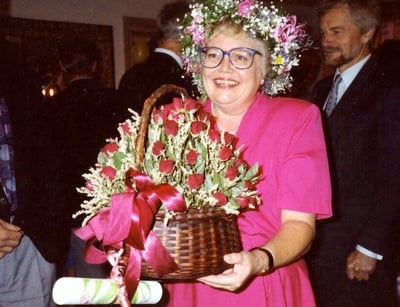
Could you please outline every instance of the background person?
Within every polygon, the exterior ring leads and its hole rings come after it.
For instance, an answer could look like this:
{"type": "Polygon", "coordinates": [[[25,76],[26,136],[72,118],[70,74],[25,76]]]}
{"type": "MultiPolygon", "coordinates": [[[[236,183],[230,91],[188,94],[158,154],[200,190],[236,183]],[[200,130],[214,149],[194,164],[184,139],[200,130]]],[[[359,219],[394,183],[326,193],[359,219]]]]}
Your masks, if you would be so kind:
{"type": "MultiPolygon", "coordinates": [[[[196,89],[193,85],[190,77],[185,76],[182,66],[181,51],[181,31],[179,28],[179,22],[182,21],[184,15],[189,9],[189,5],[184,1],[177,1],[164,5],[158,15],[157,23],[158,27],[158,35],[155,39],[157,42],[157,46],[145,61],[139,63],[128,69],[122,77],[119,84],[118,91],[119,96],[126,109],[131,108],[140,114],[142,110],[145,100],[157,89],[164,84],[173,84],[185,88],[188,92],[189,96],[196,97],[197,93],[196,89]]],[[[172,97],[168,95],[157,103],[157,106],[170,102],[172,97]]],[[[126,112],[126,118],[130,117],[130,113],[126,112]]]]}
{"type": "Polygon", "coordinates": [[[323,1],[319,11],[321,35],[321,45],[323,49],[325,64],[332,66],[336,69],[335,76],[339,75],[342,79],[336,92],[337,96],[336,107],[329,109],[327,104],[334,77],[330,76],[320,81],[313,91],[312,100],[327,112],[325,124],[325,133],[329,150],[330,168],[332,173],[334,218],[320,223],[315,244],[309,256],[311,277],[319,306],[397,306],[395,290],[397,271],[394,264],[396,255],[394,235],[399,232],[398,222],[400,214],[398,197],[400,189],[400,124],[400,91],[398,79],[392,74],[387,74],[387,66],[371,53],[370,45],[378,24],[378,19],[372,1],[323,1]]]}
{"type": "Polygon", "coordinates": [[[250,164],[259,163],[263,173],[263,179],[257,186],[262,198],[263,203],[258,210],[245,211],[238,216],[238,223],[244,250],[240,252],[225,255],[224,260],[234,266],[221,274],[203,277],[196,282],[166,284],[169,296],[168,306],[212,306],[315,306],[313,294],[303,256],[311,246],[315,233],[315,219],[331,216],[328,164],[319,111],[316,107],[306,101],[290,98],[272,98],[264,93],[275,94],[289,85],[288,75],[283,74],[296,58],[299,45],[306,42],[306,35],[298,28],[296,34],[286,46],[288,62],[270,62],[283,51],[268,49],[267,40],[275,40],[276,45],[284,49],[280,35],[272,37],[278,27],[291,23],[292,18],[273,14],[274,10],[252,1],[227,1],[215,0],[193,6],[192,13],[185,18],[186,36],[185,55],[190,64],[188,68],[194,75],[194,79],[200,86],[199,90],[207,95],[204,108],[215,116],[218,128],[235,134],[238,139],[238,145],[244,147],[244,159],[250,164]],[[205,25],[210,27],[207,32],[203,30],[205,25]],[[204,36],[203,42],[195,39],[204,36]],[[269,29],[259,33],[260,28],[269,29]],[[207,17],[212,12],[213,20],[207,17]]]}
{"type": "MultiPolygon", "coordinates": [[[[116,92],[100,84],[97,75],[100,52],[94,42],[86,39],[74,36],[63,40],[60,44],[58,55],[66,86],[65,90],[56,96],[48,105],[49,118],[54,121],[52,125],[54,132],[53,138],[54,146],[58,149],[57,156],[59,161],[62,180],[58,183],[64,192],[62,198],[65,205],[65,214],[69,219],[71,229],[81,226],[82,219],[72,219],[72,215],[79,210],[84,197],[75,189],[84,185],[85,181],[82,176],[96,160],[97,154],[105,143],[107,138],[115,136],[121,114],[120,106],[115,99],[116,92]]],[[[107,264],[103,265],[88,264],[84,259],[83,254],[86,243],[71,233],[71,249],[73,257],[73,267],[75,271],[75,275],[80,277],[107,278],[110,272],[110,268],[107,264]]]]}
{"type": "Polygon", "coordinates": [[[69,231],[63,209],[58,197],[59,186],[53,183],[59,179],[56,164],[50,163],[53,147],[49,145],[48,127],[47,122],[40,120],[43,109],[40,79],[35,73],[16,63],[0,58],[0,188],[1,192],[0,200],[3,214],[0,218],[0,306],[23,307],[36,306],[40,307],[55,306],[51,298],[52,287],[57,275],[56,265],[62,261],[66,255],[68,246],[67,241],[69,231]]]}

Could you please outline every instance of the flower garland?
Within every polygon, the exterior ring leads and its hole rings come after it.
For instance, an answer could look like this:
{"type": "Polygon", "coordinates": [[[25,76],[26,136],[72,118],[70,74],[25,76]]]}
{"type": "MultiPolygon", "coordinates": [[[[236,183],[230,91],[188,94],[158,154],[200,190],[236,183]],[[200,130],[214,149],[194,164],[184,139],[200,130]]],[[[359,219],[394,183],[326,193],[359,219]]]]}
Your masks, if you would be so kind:
{"type": "MultiPolygon", "coordinates": [[[[175,98],[173,103],[154,110],[149,125],[147,135],[147,144],[143,164],[139,170],[150,177],[155,185],[166,183],[175,188],[182,196],[188,208],[199,208],[207,206],[212,206],[224,210],[229,214],[238,214],[242,208],[254,208],[261,203],[256,187],[259,177],[259,169],[257,163],[250,168],[241,157],[241,150],[234,147],[235,137],[227,132],[220,132],[214,129],[214,118],[208,113],[203,111],[203,105],[199,102],[189,99],[184,101],[175,98]]],[[[97,164],[82,176],[86,179],[86,186],[77,189],[81,193],[85,194],[88,198],[81,205],[81,210],[73,216],[82,214],[86,215],[83,225],[104,208],[109,207],[111,198],[114,194],[127,192],[127,174],[138,167],[135,163],[135,146],[141,119],[139,115],[132,111],[132,118],[121,124],[118,129],[120,137],[116,139],[109,139],[99,154],[97,164]]]]}
{"type": "Polygon", "coordinates": [[[269,48],[271,60],[271,68],[265,80],[262,91],[272,96],[290,89],[292,85],[291,68],[299,64],[299,51],[304,50],[311,46],[312,42],[304,29],[304,25],[297,24],[296,15],[285,15],[272,4],[268,7],[264,7],[261,2],[254,0],[207,0],[200,3],[190,4],[191,12],[186,14],[181,26],[183,30],[182,45],[183,62],[187,73],[192,74],[193,79],[201,94],[205,94],[201,78],[198,48],[204,46],[207,39],[212,33],[217,22],[224,20],[229,20],[239,25],[255,38],[267,41],[269,48]]]}

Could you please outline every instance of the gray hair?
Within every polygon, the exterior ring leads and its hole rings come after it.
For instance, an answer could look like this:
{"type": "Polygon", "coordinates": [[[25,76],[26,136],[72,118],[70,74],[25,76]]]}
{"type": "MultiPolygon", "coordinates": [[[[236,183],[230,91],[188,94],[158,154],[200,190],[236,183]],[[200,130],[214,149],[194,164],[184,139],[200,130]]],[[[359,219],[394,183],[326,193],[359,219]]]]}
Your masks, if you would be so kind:
{"type": "Polygon", "coordinates": [[[161,10],[158,15],[157,22],[160,40],[164,39],[179,40],[181,35],[181,30],[179,29],[179,25],[182,21],[186,13],[189,12],[189,5],[184,1],[178,1],[170,3],[163,6],[161,10]]]}
{"type": "Polygon", "coordinates": [[[331,9],[335,7],[342,6],[349,8],[350,12],[351,18],[354,23],[359,29],[361,34],[365,34],[367,32],[372,29],[376,30],[379,26],[380,16],[381,11],[378,2],[375,0],[326,0],[321,2],[319,6],[318,12],[318,16],[321,17],[327,13],[331,9]]]}

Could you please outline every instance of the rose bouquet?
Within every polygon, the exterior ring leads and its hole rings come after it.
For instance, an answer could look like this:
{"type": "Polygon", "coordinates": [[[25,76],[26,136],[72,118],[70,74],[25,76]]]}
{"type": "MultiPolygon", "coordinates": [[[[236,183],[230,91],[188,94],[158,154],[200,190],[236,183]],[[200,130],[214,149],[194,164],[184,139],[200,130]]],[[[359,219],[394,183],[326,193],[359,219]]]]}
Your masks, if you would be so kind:
{"type": "MultiPolygon", "coordinates": [[[[137,113],[133,112],[132,118],[127,120],[119,126],[118,130],[120,134],[120,139],[109,139],[99,154],[97,164],[82,176],[86,179],[86,185],[77,190],[90,198],[81,205],[82,209],[74,215],[85,214],[84,224],[102,209],[109,206],[112,194],[125,192],[127,188],[127,173],[133,169],[142,171],[150,177],[155,185],[166,183],[176,188],[182,196],[188,208],[200,208],[210,206],[223,210],[229,214],[239,214],[241,208],[253,208],[261,202],[255,186],[259,178],[259,172],[258,165],[249,166],[241,157],[241,151],[234,146],[235,136],[230,133],[216,130],[214,120],[210,114],[203,111],[201,103],[191,99],[183,100],[176,98],[172,104],[154,110],[150,122],[147,133],[147,145],[142,165],[136,165],[135,157],[136,151],[135,147],[141,118],[137,113]]],[[[170,216],[175,212],[169,212],[170,216]]]]}

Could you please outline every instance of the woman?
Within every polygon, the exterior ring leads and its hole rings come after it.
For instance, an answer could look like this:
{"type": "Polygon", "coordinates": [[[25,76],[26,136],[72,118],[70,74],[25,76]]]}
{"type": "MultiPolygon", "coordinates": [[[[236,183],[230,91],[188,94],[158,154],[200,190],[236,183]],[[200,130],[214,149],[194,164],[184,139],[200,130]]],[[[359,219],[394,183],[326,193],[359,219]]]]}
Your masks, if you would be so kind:
{"type": "Polygon", "coordinates": [[[273,8],[267,8],[255,1],[215,0],[192,6],[192,13],[183,21],[186,25],[183,50],[188,70],[192,72],[199,88],[208,97],[204,107],[216,117],[219,129],[233,133],[237,136],[239,145],[244,145],[244,158],[251,164],[260,163],[264,178],[257,186],[263,201],[258,211],[248,211],[239,215],[238,222],[244,250],[239,253],[225,255],[224,260],[234,266],[221,274],[204,277],[193,283],[175,283],[166,285],[169,293],[169,306],[288,306],[315,306],[314,299],[305,263],[302,257],[310,247],[315,234],[315,221],[319,218],[326,218],[331,215],[330,186],[325,145],[321,126],[320,113],[316,107],[305,101],[288,98],[271,98],[262,92],[273,94],[291,85],[288,73],[302,42],[306,43],[305,34],[300,27],[293,25],[294,18],[283,17],[273,8]],[[279,38],[272,37],[281,25],[286,27],[279,38]],[[277,54],[287,51],[279,62],[277,54]],[[275,49],[269,49],[273,42],[275,49]]]}

